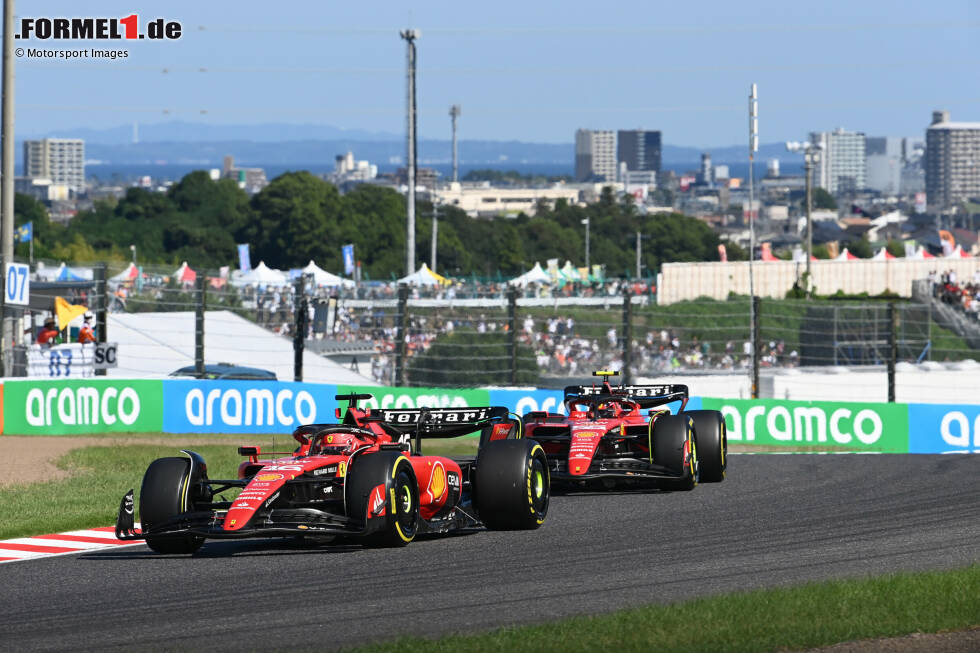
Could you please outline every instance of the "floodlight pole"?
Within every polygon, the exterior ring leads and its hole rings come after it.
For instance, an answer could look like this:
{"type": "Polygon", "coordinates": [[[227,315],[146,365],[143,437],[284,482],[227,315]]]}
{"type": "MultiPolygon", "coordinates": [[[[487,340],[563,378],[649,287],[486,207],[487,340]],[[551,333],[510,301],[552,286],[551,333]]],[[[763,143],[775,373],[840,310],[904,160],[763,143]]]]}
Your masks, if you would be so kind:
{"type": "Polygon", "coordinates": [[[415,39],[420,35],[417,30],[407,29],[400,32],[400,37],[406,41],[408,65],[407,76],[407,220],[406,257],[406,275],[411,275],[415,270],[415,215],[416,211],[415,202],[417,149],[416,144],[416,129],[417,123],[415,78],[416,68],[416,54],[415,39]]]}
{"type": "MultiPolygon", "coordinates": [[[[753,334],[757,333],[758,327],[757,321],[756,300],[754,290],[754,265],[755,233],[754,198],[754,155],[758,150],[758,115],[757,86],[754,82],[750,87],[749,106],[749,169],[748,173],[749,185],[749,209],[748,213],[750,226],[750,248],[749,271],[750,297],[750,327],[753,334]]],[[[751,397],[756,400],[759,396],[758,367],[753,365],[753,372],[751,382],[751,397]]],[[[753,336],[753,349],[758,345],[758,339],[753,336]]],[[[758,361],[755,350],[753,351],[753,359],[758,361]]]]}
{"type": "MultiPolygon", "coordinates": [[[[0,226],[0,252],[3,266],[13,262],[14,206],[14,54],[14,0],[4,0],[3,9],[2,100],[2,116],[0,120],[2,132],[2,154],[0,164],[0,226]]],[[[0,294],[0,375],[4,375],[10,363],[7,349],[12,339],[12,324],[8,324],[4,299],[5,294],[0,294]]],[[[0,282],[5,283],[5,278],[0,272],[0,282]]]]}
{"type": "Polygon", "coordinates": [[[581,224],[585,225],[585,265],[587,273],[589,275],[590,267],[590,218],[587,217],[581,221],[581,224]]]}

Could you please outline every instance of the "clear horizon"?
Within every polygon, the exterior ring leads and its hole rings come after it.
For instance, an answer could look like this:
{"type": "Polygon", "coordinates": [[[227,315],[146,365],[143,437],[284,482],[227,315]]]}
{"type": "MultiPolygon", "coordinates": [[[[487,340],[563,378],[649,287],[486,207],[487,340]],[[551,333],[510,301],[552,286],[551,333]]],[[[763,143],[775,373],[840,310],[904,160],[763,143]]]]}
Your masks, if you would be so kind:
{"type": "Polygon", "coordinates": [[[746,6],[712,0],[697,6],[651,6],[634,0],[597,7],[582,0],[528,4],[505,0],[492,6],[471,7],[441,0],[410,8],[392,3],[287,6],[272,12],[268,4],[244,0],[233,6],[175,1],[165,7],[139,0],[125,6],[103,1],[86,3],[83,14],[73,1],[20,2],[18,17],[119,18],[135,12],[143,23],[159,17],[182,23],[180,40],[96,41],[17,40],[16,47],[52,49],[124,48],[129,56],[111,61],[16,58],[16,132],[19,138],[78,128],[100,129],[173,120],[214,124],[307,123],[399,135],[404,133],[406,44],[397,34],[406,27],[417,28],[419,137],[442,141],[450,137],[449,105],[460,104],[459,140],[515,140],[534,143],[570,143],[576,129],[660,129],[667,144],[697,148],[728,147],[747,141],[747,97],[750,83],[759,85],[760,139],[764,144],[805,139],[808,132],[844,128],[873,135],[921,138],[934,109],[950,110],[953,121],[980,121],[980,100],[970,89],[977,61],[974,44],[980,41],[980,6],[970,0],[830,2],[804,6],[761,0],[746,6]]]}

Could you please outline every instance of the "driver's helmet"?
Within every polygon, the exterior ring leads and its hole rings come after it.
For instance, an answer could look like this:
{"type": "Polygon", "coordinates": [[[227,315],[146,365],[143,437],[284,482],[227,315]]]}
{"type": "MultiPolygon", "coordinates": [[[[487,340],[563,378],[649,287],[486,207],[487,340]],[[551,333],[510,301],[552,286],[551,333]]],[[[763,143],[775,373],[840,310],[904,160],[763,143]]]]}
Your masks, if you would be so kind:
{"type": "Polygon", "coordinates": [[[597,415],[600,417],[614,417],[616,413],[614,404],[610,402],[605,402],[603,403],[599,403],[597,407],[597,415]]]}
{"type": "Polygon", "coordinates": [[[335,455],[348,454],[353,450],[356,440],[354,434],[339,432],[320,434],[314,444],[311,453],[316,454],[331,454],[335,455]]]}

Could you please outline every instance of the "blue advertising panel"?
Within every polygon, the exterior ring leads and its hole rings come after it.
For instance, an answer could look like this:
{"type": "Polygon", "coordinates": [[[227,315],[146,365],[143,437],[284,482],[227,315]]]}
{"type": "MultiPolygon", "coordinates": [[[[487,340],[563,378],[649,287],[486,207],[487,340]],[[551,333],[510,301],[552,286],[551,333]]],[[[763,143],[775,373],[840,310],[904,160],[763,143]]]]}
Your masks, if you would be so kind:
{"type": "Polygon", "coordinates": [[[564,413],[563,394],[561,390],[493,390],[489,390],[490,406],[505,406],[510,411],[520,416],[533,411],[543,411],[555,413],[564,413]]]}
{"type": "Polygon", "coordinates": [[[980,453],[980,405],[909,404],[909,453],[980,453]]]}
{"type": "Polygon", "coordinates": [[[335,422],[337,386],[328,384],[232,380],[227,381],[190,379],[186,380],[169,379],[163,381],[163,430],[172,433],[289,433],[299,425],[321,422],[335,422]]]}
{"type": "MultiPolygon", "coordinates": [[[[559,390],[489,390],[490,405],[497,406],[505,406],[512,412],[520,416],[533,411],[543,411],[555,413],[565,413],[563,402],[563,391],[559,390]]],[[[702,408],[702,402],[700,397],[691,397],[687,405],[687,410],[697,410],[702,408]]],[[[680,408],[680,403],[676,402],[668,406],[675,412],[680,408]]]]}

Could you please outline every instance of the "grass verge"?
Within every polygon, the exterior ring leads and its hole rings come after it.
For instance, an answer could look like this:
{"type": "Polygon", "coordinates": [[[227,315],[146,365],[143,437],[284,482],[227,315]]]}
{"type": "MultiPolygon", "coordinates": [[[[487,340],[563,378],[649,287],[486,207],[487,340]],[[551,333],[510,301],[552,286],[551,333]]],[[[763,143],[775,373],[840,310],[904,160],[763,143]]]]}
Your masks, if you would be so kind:
{"type": "Polygon", "coordinates": [[[901,636],[916,632],[930,633],[963,630],[980,625],[980,564],[962,570],[892,575],[868,579],[813,583],[791,588],[748,592],[665,605],[654,605],[603,615],[572,618],[542,625],[504,628],[480,635],[457,635],[437,639],[405,638],[353,650],[368,653],[500,652],[515,653],[552,650],[567,653],[600,651],[678,653],[724,652],[741,653],[805,649],[854,640],[901,636]]]}

